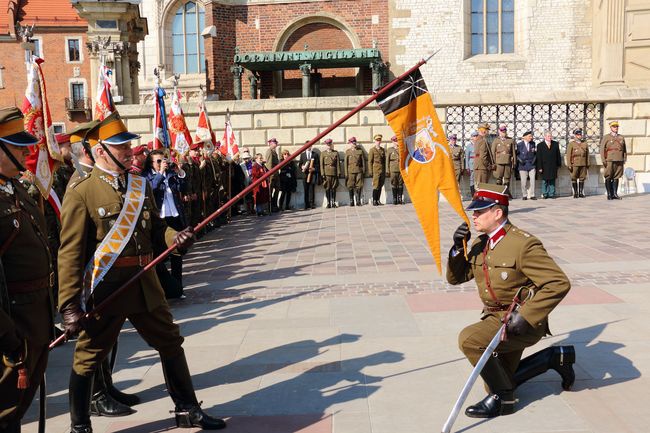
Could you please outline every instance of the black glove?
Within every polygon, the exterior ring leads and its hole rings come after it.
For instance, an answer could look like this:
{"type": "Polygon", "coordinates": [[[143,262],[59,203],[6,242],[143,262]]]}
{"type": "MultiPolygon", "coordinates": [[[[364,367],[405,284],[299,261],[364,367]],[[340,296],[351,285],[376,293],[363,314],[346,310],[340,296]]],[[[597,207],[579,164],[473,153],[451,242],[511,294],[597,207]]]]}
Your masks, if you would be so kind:
{"type": "Polygon", "coordinates": [[[23,339],[16,328],[5,333],[0,340],[0,352],[8,356],[21,351],[23,347],[23,339]]]}
{"type": "Polygon", "coordinates": [[[188,250],[194,243],[196,239],[194,232],[192,227],[187,227],[187,228],[177,233],[174,237],[174,241],[177,246],[177,250],[182,254],[185,254],[188,250]]]}
{"type": "Polygon", "coordinates": [[[454,248],[458,251],[463,251],[464,249],[463,241],[468,242],[471,236],[471,233],[469,229],[468,224],[464,222],[458,227],[453,236],[454,248]]]}
{"type": "Polygon", "coordinates": [[[80,304],[73,303],[65,306],[61,311],[62,319],[63,317],[65,339],[75,338],[84,328],[83,325],[83,318],[85,314],[81,308],[80,304]]]}
{"type": "Polygon", "coordinates": [[[507,335],[514,336],[520,336],[526,334],[530,330],[532,330],[532,326],[520,315],[518,311],[513,311],[510,316],[510,318],[506,326],[507,335]]]}

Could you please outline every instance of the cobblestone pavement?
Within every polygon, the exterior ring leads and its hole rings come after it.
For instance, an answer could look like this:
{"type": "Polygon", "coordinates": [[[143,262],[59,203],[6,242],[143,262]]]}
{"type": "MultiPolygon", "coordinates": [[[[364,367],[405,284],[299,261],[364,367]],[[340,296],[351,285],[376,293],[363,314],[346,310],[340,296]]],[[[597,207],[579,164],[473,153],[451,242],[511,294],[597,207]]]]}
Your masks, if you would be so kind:
{"type": "MultiPolygon", "coordinates": [[[[458,331],[478,318],[480,308],[473,283],[451,286],[438,274],[411,205],[290,211],[263,218],[241,217],[201,238],[185,260],[186,300],[171,302],[172,310],[186,340],[184,345],[197,393],[206,411],[228,418],[230,433],[414,433],[439,431],[471,369],[456,346],[458,331]]],[[[511,204],[511,222],[539,237],[573,282],[570,294],[551,315],[551,327],[555,335],[543,339],[534,350],[555,344],[573,344],[578,352],[574,392],[562,392],[557,374],[551,371],[522,386],[517,393],[518,401],[516,414],[487,421],[471,420],[461,413],[454,431],[472,432],[585,433],[648,432],[650,417],[644,402],[648,397],[650,365],[650,302],[646,293],[650,284],[650,232],[647,227],[650,204],[649,196],[628,196],[622,201],[608,201],[602,196],[530,201],[514,200],[511,204]]],[[[129,418],[93,418],[94,432],[146,433],[174,430],[169,414],[172,404],[167,395],[158,357],[127,323],[122,333],[114,378],[117,388],[139,394],[144,401],[129,418]]],[[[48,433],[68,432],[67,388],[73,343],[53,351],[48,369],[48,433]]],[[[443,258],[451,243],[451,236],[460,220],[445,203],[441,203],[441,230],[443,258]]],[[[25,432],[36,432],[35,404],[26,418],[25,432]]],[[[476,384],[467,402],[471,404],[483,397],[482,385],[476,384]]]]}

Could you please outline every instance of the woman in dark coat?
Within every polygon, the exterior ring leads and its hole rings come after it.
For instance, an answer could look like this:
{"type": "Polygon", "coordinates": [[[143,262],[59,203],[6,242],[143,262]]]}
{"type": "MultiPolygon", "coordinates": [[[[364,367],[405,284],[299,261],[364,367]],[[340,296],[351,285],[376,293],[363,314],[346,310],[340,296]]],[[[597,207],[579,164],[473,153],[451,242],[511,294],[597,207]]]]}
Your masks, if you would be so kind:
{"type": "MultiPolygon", "coordinates": [[[[296,168],[294,162],[290,162],[280,169],[280,198],[279,202],[280,206],[280,210],[289,210],[289,207],[291,199],[291,194],[296,191],[297,184],[296,173],[296,168]]],[[[288,159],[290,155],[289,151],[285,149],[282,153],[282,159],[288,159]]]]}
{"type": "MultiPolygon", "coordinates": [[[[257,216],[261,216],[266,215],[265,207],[267,209],[270,199],[270,195],[268,178],[255,188],[253,190],[253,195],[257,216]]],[[[268,170],[264,164],[262,154],[258,153],[255,157],[255,160],[252,166],[251,175],[251,182],[254,182],[261,178],[268,170]]]]}
{"type": "Polygon", "coordinates": [[[556,191],[555,184],[558,170],[561,166],[562,161],[558,142],[551,139],[552,135],[550,131],[544,131],[544,141],[537,144],[537,149],[536,168],[542,180],[542,194],[544,199],[551,198],[556,198],[556,191]]]}

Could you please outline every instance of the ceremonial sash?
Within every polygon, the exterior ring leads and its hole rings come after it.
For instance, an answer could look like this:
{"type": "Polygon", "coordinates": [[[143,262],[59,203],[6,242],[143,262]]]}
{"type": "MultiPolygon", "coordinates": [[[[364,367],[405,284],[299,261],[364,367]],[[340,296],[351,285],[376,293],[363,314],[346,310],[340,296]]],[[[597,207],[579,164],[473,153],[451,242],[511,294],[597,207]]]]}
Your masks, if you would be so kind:
{"type": "Polygon", "coordinates": [[[140,176],[130,175],[128,179],[127,189],[123,207],[115,223],[97,248],[91,261],[87,265],[84,273],[83,286],[82,307],[85,311],[87,301],[98,284],[106,274],[124,249],[132,235],[144,203],[146,183],[146,179],[140,176]]]}

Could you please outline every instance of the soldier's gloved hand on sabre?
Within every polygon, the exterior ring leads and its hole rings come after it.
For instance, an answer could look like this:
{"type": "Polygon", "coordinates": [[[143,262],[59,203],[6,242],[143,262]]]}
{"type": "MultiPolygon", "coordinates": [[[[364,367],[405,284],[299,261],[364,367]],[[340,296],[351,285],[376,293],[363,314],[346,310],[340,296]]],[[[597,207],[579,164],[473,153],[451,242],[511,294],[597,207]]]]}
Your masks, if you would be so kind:
{"type": "Polygon", "coordinates": [[[9,357],[13,354],[21,351],[23,344],[23,338],[19,333],[17,329],[7,331],[0,339],[0,353],[2,353],[9,357]]]}
{"type": "Polygon", "coordinates": [[[453,237],[454,247],[457,251],[463,251],[464,249],[463,241],[469,242],[471,235],[468,224],[464,221],[457,229],[454,233],[453,237]]]}
{"type": "Polygon", "coordinates": [[[192,227],[188,227],[183,230],[177,233],[174,237],[174,241],[177,246],[177,250],[182,254],[185,254],[194,243],[196,239],[194,232],[192,227]]]}
{"type": "Polygon", "coordinates": [[[66,339],[75,338],[83,329],[83,325],[82,321],[85,314],[81,308],[79,304],[74,303],[66,305],[61,311],[61,313],[63,320],[64,328],[64,332],[66,339]]]}
{"type": "Polygon", "coordinates": [[[520,315],[518,311],[513,311],[510,316],[510,318],[506,326],[507,335],[514,336],[519,336],[524,334],[531,330],[532,326],[520,315]]]}

